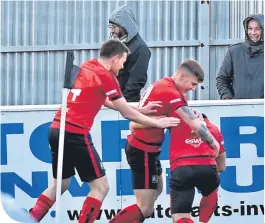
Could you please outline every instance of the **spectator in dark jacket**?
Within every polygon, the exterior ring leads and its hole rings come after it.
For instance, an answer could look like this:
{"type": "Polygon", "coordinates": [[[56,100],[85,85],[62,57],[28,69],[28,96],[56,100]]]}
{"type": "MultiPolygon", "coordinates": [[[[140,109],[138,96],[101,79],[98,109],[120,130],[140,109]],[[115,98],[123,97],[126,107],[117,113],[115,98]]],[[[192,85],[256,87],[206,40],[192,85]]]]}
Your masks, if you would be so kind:
{"type": "Polygon", "coordinates": [[[109,19],[110,37],[113,38],[118,38],[125,43],[131,52],[126,61],[124,65],[124,69],[120,70],[118,77],[119,82],[124,96],[128,102],[138,102],[140,99],[140,91],[145,85],[147,81],[147,72],[150,56],[151,58],[151,53],[147,45],[143,40],[138,33],[138,27],[133,13],[125,4],[112,12],[109,19]]]}
{"type": "Polygon", "coordinates": [[[217,77],[217,81],[216,86],[221,99],[251,99],[264,98],[264,37],[263,33],[264,27],[264,15],[260,14],[254,14],[247,17],[243,22],[244,27],[245,31],[245,42],[236,44],[229,47],[228,51],[225,57],[217,77]]]}

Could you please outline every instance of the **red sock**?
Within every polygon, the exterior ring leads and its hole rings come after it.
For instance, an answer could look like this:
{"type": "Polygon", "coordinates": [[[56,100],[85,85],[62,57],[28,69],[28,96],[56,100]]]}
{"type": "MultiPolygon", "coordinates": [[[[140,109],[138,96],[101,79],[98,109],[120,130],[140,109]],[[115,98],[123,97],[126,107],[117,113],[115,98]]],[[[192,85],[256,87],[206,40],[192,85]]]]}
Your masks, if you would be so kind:
{"type": "Polygon", "coordinates": [[[216,190],[209,195],[207,196],[203,196],[200,203],[199,216],[199,221],[202,222],[207,223],[210,219],[217,206],[218,196],[216,190]]]}
{"type": "Polygon", "coordinates": [[[96,199],[91,197],[87,197],[83,204],[83,205],[80,217],[78,223],[92,223],[95,221],[99,214],[102,203],[102,202],[96,199]]]}
{"type": "Polygon", "coordinates": [[[41,194],[37,201],[35,205],[30,212],[30,216],[34,219],[39,222],[48,212],[51,207],[52,207],[54,203],[51,199],[46,196],[42,194],[41,194]]]}
{"type": "Polygon", "coordinates": [[[116,216],[116,217],[110,220],[109,223],[122,223],[143,222],[144,220],[144,218],[139,208],[135,203],[134,205],[130,206],[127,207],[119,212],[116,216]]]}
{"type": "Polygon", "coordinates": [[[178,222],[175,223],[194,223],[194,221],[192,219],[188,218],[182,218],[176,221],[178,222]]]}

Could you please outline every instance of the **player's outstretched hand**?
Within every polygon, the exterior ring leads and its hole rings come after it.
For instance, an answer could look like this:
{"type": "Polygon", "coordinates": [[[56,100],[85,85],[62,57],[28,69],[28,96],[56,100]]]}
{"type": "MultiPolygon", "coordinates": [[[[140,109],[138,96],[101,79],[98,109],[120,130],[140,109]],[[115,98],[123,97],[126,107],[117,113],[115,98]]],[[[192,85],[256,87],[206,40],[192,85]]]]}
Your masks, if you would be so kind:
{"type": "Polygon", "coordinates": [[[158,120],[157,121],[157,127],[160,128],[166,128],[176,126],[180,123],[180,119],[171,117],[164,117],[166,118],[162,118],[158,120]]]}
{"type": "Polygon", "coordinates": [[[163,102],[159,101],[152,101],[150,102],[146,105],[147,106],[142,107],[140,111],[141,113],[146,115],[153,114],[157,112],[157,108],[160,107],[162,107],[161,103],[163,102]]]}

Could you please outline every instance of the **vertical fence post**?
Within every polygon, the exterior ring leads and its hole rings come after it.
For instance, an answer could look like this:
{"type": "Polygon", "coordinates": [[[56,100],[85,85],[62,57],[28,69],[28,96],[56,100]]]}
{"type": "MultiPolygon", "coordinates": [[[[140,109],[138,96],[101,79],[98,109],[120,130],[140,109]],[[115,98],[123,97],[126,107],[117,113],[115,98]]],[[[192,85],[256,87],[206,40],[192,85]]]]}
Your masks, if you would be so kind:
{"type": "Polygon", "coordinates": [[[209,73],[210,69],[210,52],[209,48],[210,40],[210,1],[200,1],[199,6],[199,39],[201,43],[201,45],[199,48],[199,53],[198,57],[203,69],[205,73],[205,75],[204,82],[199,86],[197,91],[196,94],[196,99],[199,100],[207,100],[210,98],[209,75],[212,75],[209,73]]]}

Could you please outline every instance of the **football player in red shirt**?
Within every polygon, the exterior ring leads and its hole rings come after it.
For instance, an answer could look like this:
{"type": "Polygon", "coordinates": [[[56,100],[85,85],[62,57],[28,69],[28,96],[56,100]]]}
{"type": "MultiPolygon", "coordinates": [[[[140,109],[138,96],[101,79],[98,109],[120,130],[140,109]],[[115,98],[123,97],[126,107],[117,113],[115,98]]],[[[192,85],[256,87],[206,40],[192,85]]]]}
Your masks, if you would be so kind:
{"type": "MultiPolygon", "coordinates": [[[[90,223],[94,222],[98,215],[103,201],[108,191],[109,186],[101,160],[89,136],[89,132],[92,126],[95,117],[104,103],[108,106],[117,110],[127,119],[139,122],[148,126],[162,128],[178,125],[179,120],[175,118],[162,118],[158,120],[146,116],[129,106],[123,97],[115,75],[122,68],[129,52],[128,48],[124,44],[118,40],[108,40],[102,46],[100,50],[100,58],[86,61],[82,65],[79,73],[74,83],[74,87],[69,94],[67,100],[67,113],[66,117],[64,151],[62,177],[62,193],[66,191],[70,182],[71,177],[75,174],[75,168],[83,182],[88,182],[90,188],[90,192],[83,205],[81,214],[78,223],[90,223]]],[[[52,163],[54,182],[40,196],[30,213],[31,216],[38,221],[42,219],[54,203],[56,198],[56,181],[58,154],[59,133],[61,109],[59,109],[54,118],[49,133],[49,141],[52,152],[52,163]]],[[[148,109],[143,108],[142,113],[147,112],[148,109]]]]}
{"type": "MultiPolygon", "coordinates": [[[[160,163],[158,159],[161,145],[164,139],[164,129],[148,128],[143,129],[141,125],[141,129],[137,129],[128,136],[127,144],[125,150],[128,162],[132,171],[132,177],[133,187],[137,203],[124,209],[114,218],[109,222],[114,223],[120,223],[143,222],[145,218],[151,215],[153,211],[154,205],[157,195],[161,193],[162,187],[161,167],[156,166],[160,163]]],[[[156,115],[161,116],[171,114],[175,115],[175,110],[180,114],[180,118],[189,124],[196,133],[202,135],[203,139],[208,141],[208,142],[213,148],[218,150],[219,146],[215,139],[205,127],[201,125],[199,118],[191,119],[194,115],[188,107],[184,94],[190,90],[194,91],[199,83],[203,81],[204,77],[204,73],[198,62],[194,60],[186,60],[180,65],[175,73],[170,77],[166,77],[150,86],[141,99],[140,106],[145,105],[152,101],[162,101],[162,107],[157,109],[156,115]]]]}
{"type": "MultiPolygon", "coordinates": [[[[209,220],[217,205],[217,190],[220,182],[218,172],[224,171],[226,166],[226,155],[224,145],[223,136],[217,127],[209,121],[206,115],[193,111],[196,115],[209,130],[211,133],[217,140],[220,145],[219,152],[216,157],[216,150],[212,150],[212,148],[193,132],[185,122],[182,122],[176,127],[171,128],[170,160],[171,177],[170,181],[171,195],[171,210],[173,222],[180,223],[194,223],[190,218],[190,214],[194,197],[195,187],[199,189],[203,195],[200,204],[199,217],[200,223],[207,223],[209,220]]],[[[144,126],[132,123],[131,128],[141,128],[144,126]]]]}
{"type": "Polygon", "coordinates": [[[202,197],[200,204],[199,217],[200,223],[207,223],[209,220],[217,205],[218,195],[217,197],[217,192],[220,182],[218,171],[224,171],[225,167],[225,152],[223,138],[222,134],[216,126],[212,124],[203,113],[200,118],[202,124],[208,129],[220,145],[220,150],[213,150],[209,145],[193,132],[189,126],[185,122],[181,122],[177,127],[171,128],[170,153],[170,164],[171,176],[170,183],[171,211],[173,222],[184,223],[184,218],[188,222],[193,222],[190,218],[195,191],[195,187],[201,191],[202,197]]]}

